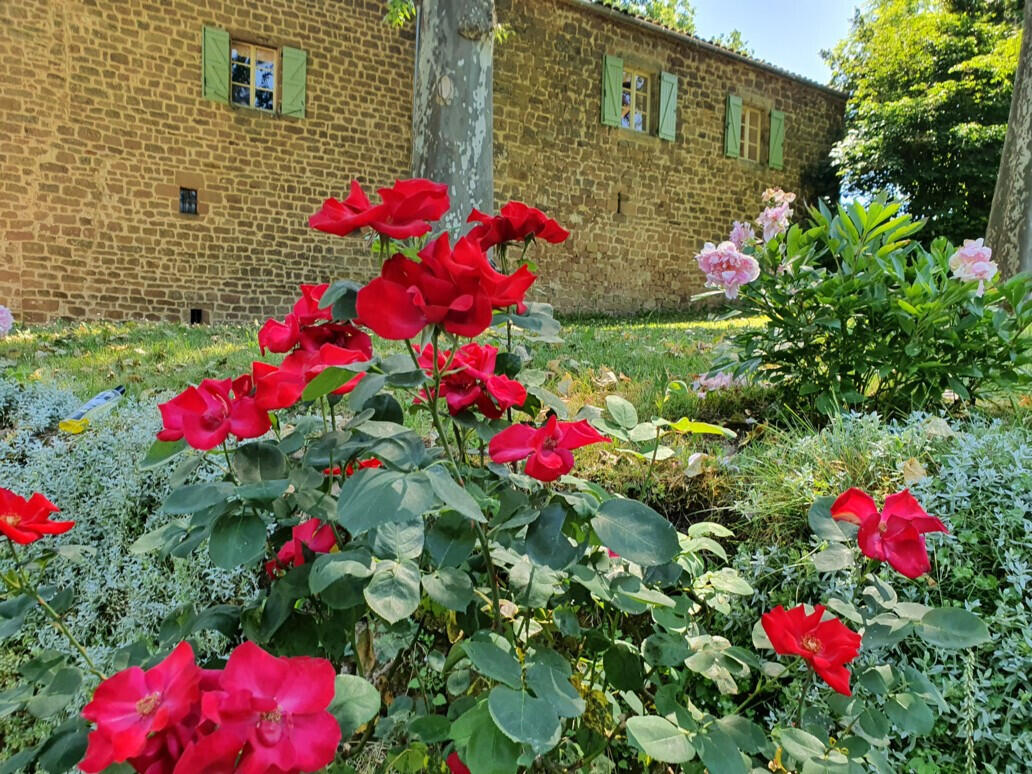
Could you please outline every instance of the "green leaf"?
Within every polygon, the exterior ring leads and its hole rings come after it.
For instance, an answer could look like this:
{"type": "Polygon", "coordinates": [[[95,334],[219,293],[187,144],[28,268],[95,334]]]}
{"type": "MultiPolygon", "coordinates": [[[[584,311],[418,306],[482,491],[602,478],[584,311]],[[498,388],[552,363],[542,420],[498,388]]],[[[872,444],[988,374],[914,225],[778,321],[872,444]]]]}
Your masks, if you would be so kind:
{"type": "Polygon", "coordinates": [[[667,563],[678,555],[680,548],[676,530],[664,517],[651,508],[635,500],[616,498],[602,503],[590,524],[603,545],[628,560],[643,566],[653,566],[667,563]]]}
{"type": "Polygon", "coordinates": [[[290,483],[288,479],[262,481],[240,485],[236,488],[235,494],[238,499],[262,502],[268,502],[281,496],[287,489],[290,483]]]}
{"type": "Polygon", "coordinates": [[[409,559],[401,562],[389,561],[380,562],[376,567],[369,583],[364,590],[363,595],[370,609],[392,624],[410,616],[418,608],[420,599],[420,573],[417,565],[409,559]]]}
{"type": "Polygon", "coordinates": [[[566,517],[566,511],[560,504],[553,502],[541,510],[539,517],[529,525],[525,543],[526,555],[536,564],[543,565],[555,570],[561,570],[573,562],[583,553],[583,549],[570,543],[569,539],[562,531],[566,517]]]}
{"type": "Polygon", "coordinates": [[[12,636],[19,631],[29,610],[32,608],[34,600],[25,593],[0,602],[0,641],[12,636]]]}
{"type": "Polygon", "coordinates": [[[972,647],[990,641],[990,635],[984,622],[971,612],[961,608],[937,608],[931,610],[923,616],[916,629],[920,637],[930,644],[947,649],[958,649],[972,647]]]}
{"type": "Polygon", "coordinates": [[[352,411],[356,413],[362,411],[373,397],[377,395],[386,383],[387,376],[383,374],[367,373],[359,382],[349,396],[349,405],[352,411]]]}
{"type": "Polygon", "coordinates": [[[638,415],[633,405],[625,399],[616,395],[608,395],[605,400],[607,407],[610,413],[619,425],[627,430],[634,428],[638,423],[638,415]]]}
{"type": "Polygon", "coordinates": [[[478,503],[466,490],[459,486],[442,466],[433,466],[425,471],[427,477],[434,492],[444,503],[448,507],[456,511],[468,519],[483,523],[487,521],[478,503]]]}
{"type": "Polygon", "coordinates": [[[784,728],[779,730],[779,740],[785,751],[799,762],[803,762],[814,757],[822,757],[826,750],[825,744],[812,734],[797,728],[784,728]]]}
{"type": "Polygon", "coordinates": [[[250,512],[231,512],[221,516],[213,523],[209,543],[209,554],[214,564],[223,569],[230,569],[256,561],[264,554],[267,534],[266,526],[260,517],[250,512]]]}
{"type": "Polygon", "coordinates": [[[234,490],[234,485],[228,482],[208,482],[181,487],[172,491],[163,504],[161,510],[165,513],[173,515],[192,514],[209,507],[223,503],[231,496],[234,490]]]}
{"type": "Polygon", "coordinates": [[[448,718],[441,715],[426,715],[413,719],[409,724],[409,733],[415,738],[425,743],[433,743],[445,741],[450,737],[451,723],[448,718]]]}
{"type": "Polygon", "coordinates": [[[690,420],[687,418],[683,417],[670,424],[670,428],[680,433],[720,435],[729,438],[733,438],[738,437],[736,433],[730,429],[709,423],[690,420]]]}
{"type": "MultiPolygon", "coordinates": [[[[81,717],[73,717],[63,723],[51,732],[50,737],[38,748],[37,767],[50,774],[63,774],[72,769],[83,757],[86,751],[88,727],[81,717]]],[[[118,772],[114,767],[105,771],[118,772]]]]}
{"type": "Polygon", "coordinates": [[[824,540],[840,543],[849,541],[849,537],[838,522],[831,517],[830,509],[836,498],[832,497],[821,497],[816,500],[809,510],[808,515],[808,522],[815,535],[824,540]]]}
{"type": "Polygon", "coordinates": [[[447,609],[459,612],[465,611],[473,597],[473,585],[467,573],[456,568],[450,567],[442,567],[433,573],[423,576],[422,583],[424,589],[431,599],[447,609]]]}
{"type": "Polygon", "coordinates": [[[693,759],[695,750],[684,731],[665,718],[658,716],[636,716],[628,719],[626,725],[628,733],[639,748],[653,759],[667,763],[683,763],[693,759]]]}
{"type": "Polygon", "coordinates": [[[497,685],[490,691],[488,704],[491,717],[499,729],[508,737],[516,742],[530,745],[534,752],[540,755],[555,747],[560,737],[560,725],[558,716],[552,706],[546,700],[534,697],[525,690],[515,690],[504,685],[497,685]]]}
{"type": "Polygon", "coordinates": [[[462,760],[470,770],[479,774],[516,774],[521,747],[500,731],[491,717],[488,707],[488,703],[485,699],[462,715],[452,724],[451,737],[455,742],[462,760]]]}
{"type": "Polygon", "coordinates": [[[467,519],[457,512],[448,512],[439,517],[426,535],[426,547],[436,566],[459,566],[471,553],[475,544],[475,537],[467,519]]]}
{"type": "Polygon", "coordinates": [[[333,583],[344,578],[352,578],[363,579],[372,575],[372,558],[368,550],[360,548],[321,555],[315,559],[309,579],[310,590],[315,594],[319,594],[333,583]]]}
{"type": "Polygon", "coordinates": [[[375,528],[371,532],[373,553],[379,558],[390,559],[416,559],[422,554],[425,536],[424,520],[418,518],[408,521],[383,524],[375,528]]]}
{"type": "Polygon", "coordinates": [[[157,467],[166,463],[178,455],[188,447],[185,439],[180,439],[176,441],[155,441],[149,448],[140,464],[140,468],[145,470],[157,467]]]}
{"type": "Polygon", "coordinates": [[[363,678],[353,675],[338,675],[334,682],[334,697],[327,709],[336,719],[341,729],[344,741],[348,739],[364,724],[370,721],[379,712],[381,701],[380,693],[375,687],[363,678]]]}
{"type": "Polygon", "coordinates": [[[346,480],[341,489],[338,500],[338,522],[355,536],[359,535],[378,525],[390,522],[408,521],[422,516],[437,505],[438,501],[427,475],[424,471],[406,472],[374,468],[360,470],[346,480]]]}
{"type": "Polygon", "coordinates": [[[269,442],[254,442],[238,447],[233,455],[233,467],[241,483],[246,484],[287,479],[289,472],[287,457],[277,446],[269,442]]]}
{"type": "Polygon", "coordinates": [[[571,683],[572,669],[570,663],[555,651],[550,649],[537,649],[528,662],[527,671],[527,683],[537,696],[549,703],[561,718],[574,718],[580,716],[586,708],[586,703],[571,683]]]}
{"type": "Polygon", "coordinates": [[[693,741],[702,761],[710,774],[747,774],[748,770],[744,762],[735,740],[717,724],[699,732],[693,741]]]}
{"type": "Polygon", "coordinates": [[[886,714],[898,728],[905,732],[916,735],[922,735],[930,733],[934,725],[934,715],[926,703],[916,695],[909,692],[895,694],[886,701],[884,708],[886,714]]]}
{"type": "Polygon", "coordinates": [[[759,753],[767,744],[767,735],[763,728],[756,723],[738,715],[729,715],[719,719],[716,724],[730,736],[737,748],[747,753],[759,753]]]}
{"type": "Polygon", "coordinates": [[[617,690],[636,691],[641,689],[644,683],[644,674],[641,656],[637,650],[626,643],[617,642],[607,649],[603,656],[603,665],[607,681],[617,690]]]}
{"type": "Polygon", "coordinates": [[[463,649],[477,671],[485,676],[514,688],[522,688],[522,668],[504,638],[492,633],[479,633],[462,644],[463,649]]]}
{"type": "Polygon", "coordinates": [[[69,704],[76,696],[82,681],[82,673],[74,667],[63,667],[56,671],[45,687],[40,690],[32,699],[27,702],[26,707],[31,714],[38,718],[47,718],[57,713],[69,704]]]}
{"type": "MultiPolygon", "coordinates": [[[[303,401],[315,401],[339,388],[355,377],[356,373],[366,371],[370,365],[370,361],[363,361],[341,366],[331,366],[326,368],[308,383],[302,393],[301,397],[303,401]]],[[[365,381],[368,376],[360,380],[365,381]]]]}
{"type": "Polygon", "coordinates": [[[819,572],[832,572],[852,568],[854,561],[853,551],[843,543],[833,543],[823,550],[814,555],[812,559],[815,569],[819,572]]]}

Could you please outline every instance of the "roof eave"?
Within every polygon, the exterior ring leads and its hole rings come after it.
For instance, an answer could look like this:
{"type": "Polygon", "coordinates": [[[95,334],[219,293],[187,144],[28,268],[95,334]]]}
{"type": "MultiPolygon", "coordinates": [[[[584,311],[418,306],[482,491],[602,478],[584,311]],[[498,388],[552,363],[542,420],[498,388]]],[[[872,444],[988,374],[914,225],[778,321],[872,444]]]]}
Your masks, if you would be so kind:
{"type": "Polygon", "coordinates": [[[745,64],[800,83],[844,100],[848,100],[848,94],[842,91],[779,68],[769,63],[746,56],[714,44],[692,35],[673,30],[640,17],[598,3],[591,0],[561,0],[559,1],[608,18],[618,23],[643,29],[648,31],[745,64]]]}

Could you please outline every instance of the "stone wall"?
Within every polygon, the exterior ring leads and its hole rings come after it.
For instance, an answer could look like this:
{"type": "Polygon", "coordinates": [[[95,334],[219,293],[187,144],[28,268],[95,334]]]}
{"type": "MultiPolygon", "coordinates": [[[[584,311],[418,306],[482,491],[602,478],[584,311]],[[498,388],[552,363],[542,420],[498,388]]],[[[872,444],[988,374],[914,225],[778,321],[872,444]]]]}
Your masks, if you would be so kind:
{"type": "Polygon", "coordinates": [[[700,292],[704,279],[693,258],[704,242],[725,239],[732,219],[754,218],[759,211],[761,191],[772,185],[799,192],[805,169],[825,156],[840,130],[845,98],[694,44],[608,18],[566,0],[500,0],[500,16],[515,32],[495,53],[495,183],[498,202],[517,197],[554,214],[572,233],[564,249],[542,248],[535,256],[542,272],[536,293],[561,309],[592,313],[684,308],[692,294],[700,292]],[[677,132],[673,142],[601,124],[601,68],[603,54],[617,55],[644,72],[671,72],[678,77],[677,132]],[[784,169],[770,169],[765,161],[769,127],[765,123],[760,164],[724,155],[725,105],[730,92],[768,113],[771,108],[785,112],[784,169]]]}
{"type": "MultiPolygon", "coordinates": [[[[0,102],[0,300],[26,321],[71,318],[189,319],[190,310],[201,310],[205,321],[246,321],[286,310],[300,282],[367,277],[375,270],[361,238],[343,239],[311,231],[305,222],[326,195],[341,195],[352,176],[371,189],[407,175],[410,161],[412,33],[392,31],[382,23],[383,0],[299,0],[244,3],[225,0],[177,0],[171,5],[143,0],[0,0],[0,57],[6,69],[0,102]],[[206,23],[228,30],[233,37],[272,47],[293,46],[308,52],[307,116],[297,120],[205,100],[201,95],[201,29],[206,23]],[[199,189],[199,215],[179,214],[179,186],[199,189]]],[[[804,167],[825,156],[842,117],[842,99],[793,79],[562,0],[499,0],[499,15],[516,33],[495,49],[495,137],[497,202],[521,198],[558,218],[574,234],[565,246],[538,251],[543,274],[537,294],[565,312],[617,312],[683,306],[703,280],[691,258],[703,242],[726,233],[730,219],[756,213],[759,193],[770,184],[798,190],[804,167]],[[673,143],[600,124],[601,60],[606,53],[679,78],[677,137],[673,143]],[[724,104],[730,90],[758,106],[787,113],[784,171],[723,156],[724,104]]]]}

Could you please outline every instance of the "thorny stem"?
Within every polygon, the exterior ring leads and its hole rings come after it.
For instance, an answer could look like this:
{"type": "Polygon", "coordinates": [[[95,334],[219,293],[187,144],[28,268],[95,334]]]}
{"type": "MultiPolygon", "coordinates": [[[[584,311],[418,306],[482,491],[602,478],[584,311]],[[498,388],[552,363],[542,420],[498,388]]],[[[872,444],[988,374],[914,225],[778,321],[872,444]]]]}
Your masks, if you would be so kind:
{"type": "MultiPolygon", "coordinates": [[[[433,336],[434,377],[433,393],[429,395],[426,404],[429,411],[440,442],[452,467],[459,479],[459,484],[463,486],[463,480],[443,427],[439,414],[437,404],[437,398],[439,394],[441,375],[437,361],[438,345],[437,341],[438,333],[435,329],[433,336]]],[[[418,370],[422,370],[415,353],[415,349],[411,340],[406,338],[406,349],[412,361],[418,370]]]]}
{"type": "Polygon", "coordinates": [[[21,580],[20,586],[12,590],[23,591],[28,593],[51,619],[55,626],[81,656],[86,664],[89,671],[102,681],[106,679],[82,645],[66,626],[62,615],[46,602],[32,584],[28,576],[22,569],[22,565],[12,541],[8,538],[6,542],[13,561],[15,565],[15,572],[21,580]]]}
{"type": "Polygon", "coordinates": [[[227,473],[234,484],[238,483],[235,475],[233,471],[232,463],[229,450],[227,443],[224,440],[221,445],[222,451],[227,463],[227,473]]]}
{"type": "Polygon", "coordinates": [[[797,706],[796,715],[796,727],[801,729],[804,703],[807,696],[815,681],[816,673],[810,668],[810,679],[809,679],[805,688],[800,693],[799,701],[797,706]]]}
{"type": "Polygon", "coordinates": [[[500,597],[498,587],[498,582],[494,565],[490,553],[489,540],[483,525],[478,522],[474,522],[483,555],[485,560],[486,566],[491,582],[493,610],[493,620],[492,629],[496,632],[500,631],[502,627],[502,616],[500,606],[500,597]]]}

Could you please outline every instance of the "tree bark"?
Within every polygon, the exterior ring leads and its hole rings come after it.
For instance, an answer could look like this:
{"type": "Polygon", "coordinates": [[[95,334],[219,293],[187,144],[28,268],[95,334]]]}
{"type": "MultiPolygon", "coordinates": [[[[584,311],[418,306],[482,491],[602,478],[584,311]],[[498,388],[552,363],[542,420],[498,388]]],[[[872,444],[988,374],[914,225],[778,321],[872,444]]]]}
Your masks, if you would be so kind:
{"type": "Polygon", "coordinates": [[[993,254],[1003,276],[1008,277],[1022,271],[1032,271],[1032,2],[1026,2],[1024,12],[1023,37],[1015,79],[1007,130],[986,236],[986,244],[993,249],[993,254]]]}
{"type": "Polygon", "coordinates": [[[493,56],[495,13],[494,0],[421,0],[418,12],[414,82],[412,171],[413,175],[448,184],[452,208],[443,223],[454,236],[465,230],[465,221],[473,207],[486,211],[493,210],[493,56]]]}

